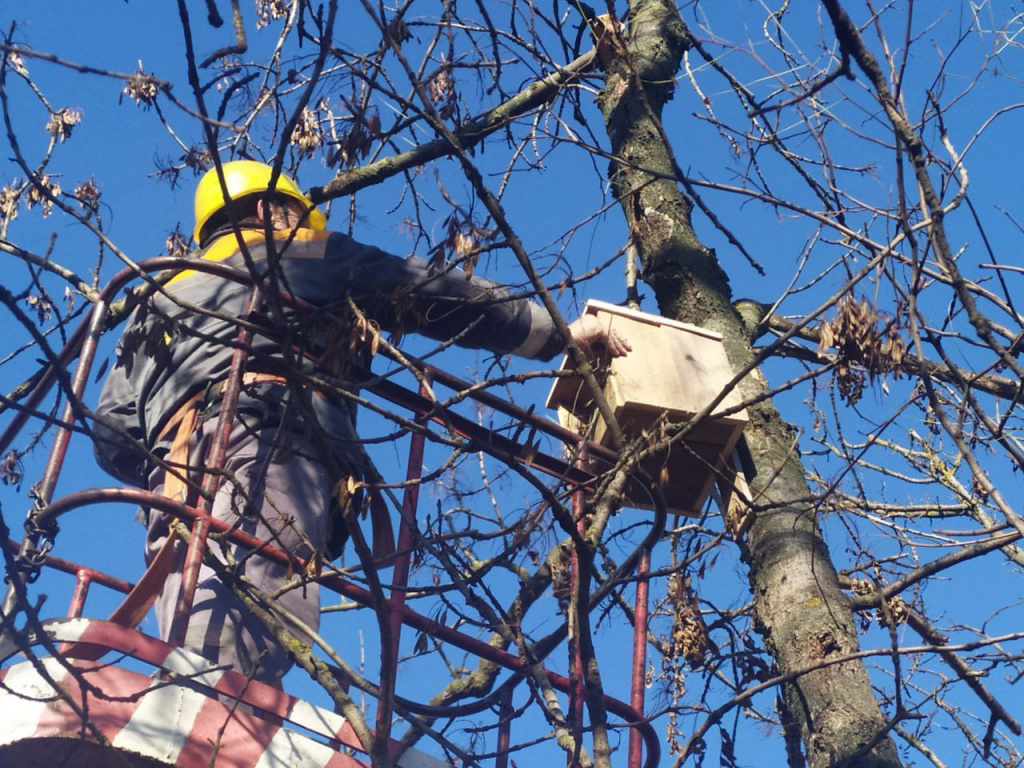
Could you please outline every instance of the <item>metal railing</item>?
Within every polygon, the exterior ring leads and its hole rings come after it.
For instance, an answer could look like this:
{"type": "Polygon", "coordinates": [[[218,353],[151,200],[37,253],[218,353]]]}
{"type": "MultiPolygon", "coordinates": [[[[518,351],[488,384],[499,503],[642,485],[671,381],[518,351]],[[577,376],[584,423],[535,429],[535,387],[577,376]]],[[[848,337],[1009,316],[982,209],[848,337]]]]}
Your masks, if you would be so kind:
{"type": "MultiPolygon", "coordinates": [[[[118,487],[88,489],[53,498],[72,435],[85,418],[82,396],[92,368],[99,339],[107,323],[111,301],[131,281],[143,274],[186,268],[206,272],[230,280],[247,282],[247,275],[222,264],[163,256],[121,271],[102,291],[88,316],[28,392],[0,438],[0,455],[4,455],[54,386],[60,383],[67,399],[44,471],[35,491],[35,504],[27,513],[24,540],[6,543],[13,564],[0,618],[11,628],[17,610],[27,599],[27,588],[44,566],[75,575],[76,581],[67,616],[81,617],[93,582],[128,595],[120,610],[123,617],[135,613],[147,590],[160,590],[161,581],[142,589],[89,567],[58,558],[51,553],[59,518],[70,512],[99,504],[128,504],[164,512],[187,524],[192,532],[170,643],[181,645],[207,537],[214,532],[270,560],[295,567],[296,557],[211,517],[205,501],[215,491],[246,362],[248,330],[241,330],[220,408],[220,420],[199,501],[192,506],[143,489],[118,487]],[[77,357],[72,378],[65,374],[77,357]]],[[[579,521],[584,490],[595,485],[594,461],[610,468],[618,463],[616,454],[545,418],[425,363],[413,361],[421,379],[450,389],[513,419],[509,438],[449,409],[439,407],[422,386],[418,393],[357,368],[346,374],[357,387],[413,414],[407,473],[390,594],[381,606],[370,591],[334,572],[321,576],[318,583],[341,596],[386,615],[390,628],[390,668],[381,669],[377,730],[386,734],[390,727],[401,629],[405,625],[513,672],[498,692],[506,710],[511,707],[511,690],[521,682],[526,660],[414,611],[405,604],[424,444],[430,421],[465,441],[470,449],[555,477],[563,493],[571,497],[579,521]],[[549,435],[580,458],[573,462],[538,451],[533,441],[538,433],[549,435]]],[[[646,579],[651,548],[664,531],[667,513],[657,485],[639,473],[633,480],[649,493],[653,510],[650,528],[642,543],[620,564],[618,572],[634,573],[637,581],[631,689],[629,703],[605,695],[604,706],[630,726],[629,768],[652,768],[660,762],[660,740],[643,713],[648,611],[646,579]]],[[[552,687],[568,694],[578,709],[584,700],[581,674],[575,680],[547,671],[552,687]]],[[[507,756],[499,748],[509,743],[508,720],[499,728],[497,767],[507,766],[507,756]]],[[[575,578],[591,579],[575,551],[572,565],[575,578]]],[[[570,714],[578,738],[583,734],[582,709],[570,714]]],[[[259,291],[252,290],[250,310],[260,303],[259,291]]],[[[552,641],[565,638],[565,627],[552,635],[552,641]]],[[[584,615],[590,607],[582,604],[578,609],[584,615]]]]}

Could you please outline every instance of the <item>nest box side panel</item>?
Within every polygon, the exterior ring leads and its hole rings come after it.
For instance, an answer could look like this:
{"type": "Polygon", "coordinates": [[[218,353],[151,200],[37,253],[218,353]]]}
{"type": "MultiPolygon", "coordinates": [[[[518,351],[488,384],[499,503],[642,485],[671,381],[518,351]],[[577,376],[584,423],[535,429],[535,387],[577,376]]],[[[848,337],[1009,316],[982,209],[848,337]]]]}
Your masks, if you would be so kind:
{"type": "MultiPolygon", "coordinates": [[[[686,421],[700,412],[720,394],[734,376],[720,340],[671,325],[663,325],[602,312],[597,317],[628,337],[634,349],[631,354],[610,361],[606,394],[625,433],[638,433],[666,411],[670,422],[686,421]]],[[[748,421],[744,411],[705,421],[691,429],[689,439],[726,445],[732,442],[748,421]]],[[[730,392],[716,408],[714,414],[737,406],[741,403],[735,390],[730,392]]],[[[603,426],[598,426],[599,439],[604,436],[603,426]]]]}

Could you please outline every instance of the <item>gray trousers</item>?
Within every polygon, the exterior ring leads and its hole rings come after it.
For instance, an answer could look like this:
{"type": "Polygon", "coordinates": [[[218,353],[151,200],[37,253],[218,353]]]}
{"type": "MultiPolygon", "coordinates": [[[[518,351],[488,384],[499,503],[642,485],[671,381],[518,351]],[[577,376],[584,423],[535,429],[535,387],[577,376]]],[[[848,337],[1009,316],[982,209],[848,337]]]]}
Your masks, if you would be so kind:
{"type": "MultiPolygon", "coordinates": [[[[224,474],[212,508],[213,517],[303,559],[324,550],[334,487],[304,425],[289,413],[286,388],[276,384],[259,384],[249,388],[239,402],[239,414],[232,429],[224,474]]],[[[183,647],[260,681],[277,685],[293,663],[262,622],[252,615],[209,566],[202,565],[183,647]]],[[[288,626],[289,614],[314,630],[318,630],[320,613],[319,586],[294,570],[212,537],[207,546],[223,562],[236,561],[240,573],[259,590],[271,596],[278,617],[288,626]]],[[[179,541],[175,563],[155,604],[160,637],[167,640],[181,587],[186,547],[179,541]]],[[[200,468],[215,434],[218,418],[214,415],[202,421],[190,442],[190,465],[200,468]]],[[[168,517],[152,514],[149,521],[146,554],[148,564],[169,536],[168,517]]],[[[150,477],[150,488],[161,491],[165,473],[159,468],[150,477]]],[[[195,468],[189,475],[193,482],[202,483],[202,472],[195,468]]]]}

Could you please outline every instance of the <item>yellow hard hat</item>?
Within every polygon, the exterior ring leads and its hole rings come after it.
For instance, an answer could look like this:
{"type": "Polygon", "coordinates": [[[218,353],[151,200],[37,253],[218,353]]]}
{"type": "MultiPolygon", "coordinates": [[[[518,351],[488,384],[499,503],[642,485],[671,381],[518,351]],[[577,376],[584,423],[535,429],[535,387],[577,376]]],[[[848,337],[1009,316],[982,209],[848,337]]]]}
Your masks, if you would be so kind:
{"type": "MultiPolygon", "coordinates": [[[[268,191],[272,172],[271,166],[257,161],[239,160],[221,164],[230,200],[237,200],[248,195],[268,191]]],[[[212,216],[225,207],[226,200],[215,168],[211,168],[201,179],[196,190],[194,203],[196,224],[193,235],[196,243],[201,243],[207,234],[203,229],[212,216]]],[[[280,173],[273,193],[294,199],[311,209],[306,220],[306,227],[316,230],[326,230],[326,218],[301,191],[295,181],[280,173]]]]}

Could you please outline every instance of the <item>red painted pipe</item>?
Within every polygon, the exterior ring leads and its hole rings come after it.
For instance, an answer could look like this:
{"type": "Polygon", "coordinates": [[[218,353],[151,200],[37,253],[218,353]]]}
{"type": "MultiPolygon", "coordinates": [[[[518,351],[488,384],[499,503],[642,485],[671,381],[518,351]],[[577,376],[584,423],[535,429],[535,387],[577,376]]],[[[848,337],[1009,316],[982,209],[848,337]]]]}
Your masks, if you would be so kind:
{"type": "Polygon", "coordinates": [[[513,712],[511,688],[503,687],[500,692],[498,736],[496,750],[495,768],[508,768],[510,743],[511,721],[513,712]]]}
{"type": "MultiPolygon", "coordinates": [[[[33,516],[39,508],[45,507],[52,499],[57,480],[65,459],[81,397],[87,383],[99,336],[102,332],[107,314],[108,305],[101,300],[94,307],[88,319],[87,331],[82,346],[81,360],[75,371],[62,417],[62,423],[57,429],[42,478],[34,490],[36,508],[29,512],[27,523],[35,522],[33,516]]],[[[3,602],[2,611],[4,615],[11,615],[16,608],[18,591],[25,586],[27,573],[19,569],[7,575],[9,583],[3,602]]],[[[27,560],[38,551],[42,534],[34,530],[34,526],[27,529],[28,533],[23,540],[17,557],[21,560],[27,560]]]]}
{"type": "MultiPolygon", "coordinates": [[[[81,491],[58,499],[43,511],[46,517],[57,517],[73,509],[91,505],[119,502],[155,509],[192,522],[204,517],[203,513],[194,508],[152,492],[134,488],[100,488],[81,491]]],[[[399,614],[404,624],[439,638],[445,642],[510,670],[522,672],[529,663],[516,655],[464,634],[430,618],[417,613],[406,606],[392,606],[389,599],[387,608],[399,614]]],[[[647,746],[647,757],[643,768],[655,768],[660,758],[660,740],[654,729],[641,714],[624,702],[605,695],[604,700],[607,710],[640,728],[647,746]]],[[[227,534],[228,539],[249,549],[258,550],[258,554],[283,565],[292,565],[298,573],[304,566],[303,562],[279,549],[241,531],[235,530],[227,534]]],[[[366,607],[373,607],[374,596],[367,590],[344,579],[339,574],[327,574],[319,579],[320,584],[366,607]]],[[[546,671],[547,678],[554,688],[565,693],[571,689],[568,678],[551,671],[546,671]]],[[[212,518],[207,518],[212,531],[227,533],[229,524],[212,518]]]]}
{"type": "MultiPolygon", "coordinates": [[[[575,625],[570,635],[570,657],[568,661],[571,670],[570,679],[572,684],[569,694],[569,719],[570,731],[576,746],[574,754],[567,757],[567,764],[570,768],[577,763],[582,745],[584,721],[585,688],[586,684],[579,634],[585,608],[575,599],[575,610],[570,606],[568,620],[575,625]]],[[[574,598],[580,594],[581,579],[589,578],[589,574],[581,566],[578,547],[573,546],[570,567],[571,593],[574,598]]],[[[582,490],[578,490],[572,494],[572,512],[581,539],[585,530],[585,498],[582,490]]],[[[581,454],[579,461],[580,468],[586,467],[586,458],[581,454]]]]}
{"type": "Polygon", "coordinates": [[[76,618],[81,617],[92,579],[91,574],[88,569],[81,569],[76,574],[76,586],[71,599],[68,614],[68,618],[76,618]]]}
{"type": "MultiPolygon", "coordinates": [[[[411,434],[405,487],[402,500],[401,517],[397,547],[398,555],[394,562],[392,574],[393,586],[390,593],[390,605],[401,609],[405,604],[411,558],[415,536],[415,526],[425,445],[425,436],[421,431],[411,434]]],[[[382,669],[380,677],[381,696],[379,700],[376,729],[378,734],[389,737],[393,712],[393,697],[397,680],[397,668],[400,646],[402,619],[398,612],[393,610],[388,613],[390,636],[390,652],[386,669],[382,669]]],[[[427,383],[420,383],[420,396],[427,396],[427,383]]]]}
{"type": "MultiPolygon", "coordinates": [[[[645,549],[638,564],[634,620],[633,664],[630,703],[635,712],[643,712],[645,705],[646,675],[646,649],[649,614],[649,582],[647,578],[650,568],[650,553],[645,549]]],[[[642,756],[642,745],[639,733],[631,729],[628,750],[628,768],[640,768],[642,756]]]]}
{"type": "MultiPolygon", "coordinates": [[[[134,585],[129,582],[113,577],[105,573],[47,553],[44,559],[44,565],[61,572],[76,576],[80,572],[88,572],[90,581],[118,592],[126,594],[130,592],[134,585]]],[[[14,553],[19,552],[21,544],[9,539],[7,543],[7,550],[14,553]]]]}

